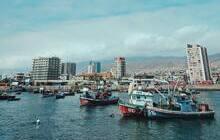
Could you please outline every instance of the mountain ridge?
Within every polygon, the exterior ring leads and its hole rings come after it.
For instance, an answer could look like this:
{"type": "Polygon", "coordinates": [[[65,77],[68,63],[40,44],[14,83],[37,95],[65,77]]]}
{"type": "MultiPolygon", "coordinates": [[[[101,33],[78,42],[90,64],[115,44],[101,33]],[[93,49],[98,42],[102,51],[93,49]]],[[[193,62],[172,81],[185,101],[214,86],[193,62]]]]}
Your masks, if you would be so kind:
{"type": "MultiPolygon", "coordinates": [[[[185,69],[186,67],[186,56],[149,56],[151,57],[143,56],[137,56],[133,57],[126,57],[126,68],[128,73],[141,72],[150,72],[160,70],[166,70],[185,69]]],[[[102,71],[110,71],[110,70],[114,64],[114,59],[107,59],[103,60],[98,60],[96,61],[100,61],[102,66],[102,71]]],[[[0,71],[1,73],[0,74],[5,74],[3,73],[9,74],[19,72],[26,72],[31,71],[31,65],[29,68],[25,68],[9,69],[1,69],[0,71]]],[[[216,54],[209,55],[209,61],[211,66],[215,66],[220,67],[220,53],[216,53],[216,54]]],[[[86,72],[87,72],[87,67],[89,63],[89,61],[83,61],[77,63],[77,73],[86,72]]]]}

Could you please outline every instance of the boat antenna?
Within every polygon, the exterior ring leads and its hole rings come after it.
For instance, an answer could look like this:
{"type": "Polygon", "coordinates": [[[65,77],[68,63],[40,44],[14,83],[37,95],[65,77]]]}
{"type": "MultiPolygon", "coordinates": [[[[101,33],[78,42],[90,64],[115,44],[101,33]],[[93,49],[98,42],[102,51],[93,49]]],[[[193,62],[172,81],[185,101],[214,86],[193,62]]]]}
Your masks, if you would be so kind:
{"type": "Polygon", "coordinates": [[[178,77],[178,79],[174,87],[174,94],[175,92],[180,79],[178,77]]]}

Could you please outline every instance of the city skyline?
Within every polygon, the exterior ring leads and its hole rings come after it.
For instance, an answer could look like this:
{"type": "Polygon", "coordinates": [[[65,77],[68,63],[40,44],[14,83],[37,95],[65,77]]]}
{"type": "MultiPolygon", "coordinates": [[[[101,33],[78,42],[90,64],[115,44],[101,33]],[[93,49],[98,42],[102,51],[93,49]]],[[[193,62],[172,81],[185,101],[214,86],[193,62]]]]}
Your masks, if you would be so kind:
{"type": "Polygon", "coordinates": [[[22,0],[18,0],[12,3],[8,2],[2,2],[1,7],[3,11],[0,15],[3,22],[1,22],[0,45],[0,63],[2,64],[6,61],[8,62],[0,67],[0,69],[9,69],[30,68],[32,58],[40,56],[57,56],[64,59],[67,58],[72,61],[77,62],[93,60],[102,60],[111,59],[117,56],[131,57],[144,56],[185,56],[185,45],[188,43],[196,43],[207,47],[210,54],[218,53],[218,36],[220,35],[219,26],[219,18],[216,14],[220,12],[218,7],[219,3],[217,0],[206,1],[202,0],[189,1],[189,0],[179,2],[171,0],[165,2],[160,0],[152,1],[138,1],[130,0],[126,1],[122,0],[114,1],[102,2],[98,0],[93,1],[93,4],[89,2],[69,1],[45,1],[29,2],[22,0]]]}

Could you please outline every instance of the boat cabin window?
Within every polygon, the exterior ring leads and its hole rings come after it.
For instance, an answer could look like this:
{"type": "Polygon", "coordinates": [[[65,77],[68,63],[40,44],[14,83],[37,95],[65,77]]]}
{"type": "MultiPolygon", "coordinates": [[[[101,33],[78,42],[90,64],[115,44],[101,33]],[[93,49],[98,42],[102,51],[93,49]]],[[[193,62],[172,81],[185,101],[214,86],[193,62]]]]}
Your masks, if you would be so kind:
{"type": "Polygon", "coordinates": [[[149,98],[152,98],[152,96],[140,95],[132,95],[132,97],[133,99],[142,100],[140,99],[145,100],[149,98]]]}

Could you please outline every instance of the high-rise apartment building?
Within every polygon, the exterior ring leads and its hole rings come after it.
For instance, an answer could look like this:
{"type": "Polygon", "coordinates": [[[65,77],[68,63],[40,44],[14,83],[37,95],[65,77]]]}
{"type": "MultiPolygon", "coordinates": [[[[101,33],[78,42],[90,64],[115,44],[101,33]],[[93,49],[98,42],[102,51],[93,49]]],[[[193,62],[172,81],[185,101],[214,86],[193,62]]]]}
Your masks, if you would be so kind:
{"type": "Polygon", "coordinates": [[[206,48],[196,44],[192,45],[191,44],[187,44],[187,57],[188,73],[190,80],[190,81],[192,84],[197,82],[211,80],[210,70],[209,66],[209,62],[207,53],[207,49],[206,48]]]}
{"type": "Polygon", "coordinates": [[[33,59],[32,74],[33,81],[34,80],[58,80],[58,79],[60,75],[60,58],[56,57],[38,57],[40,58],[33,59]]]}
{"type": "Polygon", "coordinates": [[[90,61],[88,67],[88,73],[100,73],[101,71],[101,63],[100,62],[90,61]]]}
{"type": "Polygon", "coordinates": [[[66,62],[68,63],[62,63],[61,72],[61,74],[67,76],[67,80],[72,76],[76,75],[76,63],[72,63],[66,62]]]}
{"type": "Polygon", "coordinates": [[[65,74],[74,75],[76,74],[76,63],[72,63],[66,62],[68,63],[62,63],[62,67],[61,74],[65,74]]]}
{"type": "Polygon", "coordinates": [[[116,57],[115,60],[115,65],[113,69],[113,73],[114,77],[118,79],[123,77],[126,76],[126,62],[124,57],[116,57]]]}

